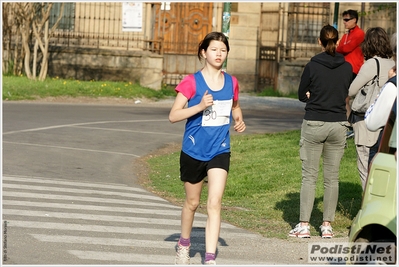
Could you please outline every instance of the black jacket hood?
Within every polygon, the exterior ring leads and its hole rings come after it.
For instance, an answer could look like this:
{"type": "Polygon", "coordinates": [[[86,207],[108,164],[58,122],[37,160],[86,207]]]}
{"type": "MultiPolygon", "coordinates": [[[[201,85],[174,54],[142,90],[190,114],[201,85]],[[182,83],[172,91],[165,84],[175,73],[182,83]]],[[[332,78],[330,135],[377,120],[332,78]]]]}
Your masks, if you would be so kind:
{"type": "Polygon", "coordinates": [[[343,55],[339,53],[335,53],[335,56],[332,56],[326,53],[327,52],[323,52],[311,58],[311,61],[321,64],[326,67],[332,69],[334,69],[340,66],[345,63],[345,59],[343,55]]]}

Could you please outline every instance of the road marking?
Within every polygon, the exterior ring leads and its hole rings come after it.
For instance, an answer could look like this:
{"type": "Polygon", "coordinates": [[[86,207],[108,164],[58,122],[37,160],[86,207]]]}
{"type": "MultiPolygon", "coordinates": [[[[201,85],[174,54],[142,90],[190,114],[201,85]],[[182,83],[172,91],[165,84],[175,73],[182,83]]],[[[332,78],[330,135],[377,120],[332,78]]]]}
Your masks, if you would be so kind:
{"type": "Polygon", "coordinates": [[[125,213],[138,214],[152,214],[172,216],[180,216],[181,211],[176,209],[170,210],[163,209],[159,210],[139,208],[133,208],[135,207],[129,208],[108,206],[92,205],[69,204],[63,203],[55,203],[37,202],[25,201],[7,200],[3,200],[3,206],[8,205],[28,207],[51,208],[63,209],[68,210],[97,211],[121,212],[125,213]]]}
{"type": "Polygon", "coordinates": [[[51,148],[64,149],[69,150],[73,150],[89,152],[105,153],[107,154],[122,155],[136,157],[141,157],[138,155],[128,153],[116,152],[99,150],[85,149],[69,147],[58,146],[46,145],[36,144],[28,143],[16,142],[4,141],[3,139],[3,143],[18,145],[33,146],[51,148]]]}
{"type": "Polygon", "coordinates": [[[138,133],[147,134],[163,135],[167,135],[169,136],[173,135],[178,136],[182,136],[182,134],[169,133],[163,132],[152,132],[140,131],[121,129],[104,128],[98,127],[97,127],[79,126],[70,126],[73,127],[83,129],[91,129],[109,131],[126,132],[138,133]]]}
{"type": "Polygon", "coordinates": [[[3,188],[18,189],[45,191],[51,192],[53,194],[57,192],[66,193],[70,193],[86,195],[98,195],[122,197],[142,199],[150,199],[157,200],[162,199],[158,197],[146,194],[137,194],[128,192],[112,191],[98,190],[84,189],[64,188],[60,188],[49,186],[44,186],[24,185],[18,184],[2,183],[3,188]]]}
{"type": "MultiPolygon", "coordinates": [[[[120,222],[140,224],[159,225],[180,225],[180,220],[176,219],[163,219],[145,218],[133,216],[125,217],[127,216],[120,216],[102,215],[94,214],[72,213],[54,212],[43,210],[30,210],[8,209],[4,209],[2,214],[8,215],[23,216],[36,217],[47,218],[51,219],[51,218],[74,219],[91,221],[116,222],[120,222]]],[[[204,221],[202,221],[202,225],[194,225],[197,226],[204,226],[204,221]]]]}
{"type": "Polygon", "coordinates": [[[52,126],[35,128],[20,130],[15,131],[3,132],[3,135],[7,135],[17,133],[29,132],[40,131],[56,129],[61,128],[74,127],[88,125],[102,124],[115,123],[126,123],[147,122],[167,122],[169,121],[165,119],[159,120],[133,120],[113,121],[104,121],[94,122],[76,123],[72,124],[56,125],[52,126]]]}
{"type": "MultiPolygon", "coordinates": [[[[158,240],[146,240],[128,237],[126,238],[99,237],[87,236],[65,235],[58,235],[36,234],[31,234],[31,236],[43,242],[59,243],[78,244],[99,245],[104,246],[127,247],[131,247],[132,249],[143,248],[153,248],[173,250],[176,245],[176,240],[173,240],[162,242],[158,240]]],[[[226,244],[223,245],[219,244],[219,250],[238,251],[236,252],[240,253],[242,248],[239,246],[230,246],[226,244]]],[[[193,242],[190,247],[191,251],[205,250],[205,244],[201,243],[193,242]]]]}
{"type": "MultiPolygon", "coordinates": [[[[72,254],[81,259],[92,260],[113,261],[124,262],[128,263],[137,262],[145,264],[165,264],[165,262],[169,262],[168,266],[169,265],[174,265],[175,256],[158,255],[138,253],[118,253],[112,252],[90,251],[69,250],[68,252],[72,254]]],[[[225,265],[232,266],[230,265],[233,261],[234,266],[255,265],[261,266],[270,265],[275,265],[275,263],[269,264],[260,260],[240,260],[228,258],[217,257],[216,261],[218,265],[225,265]]],[[[203,264],[201,258],[196,257],[194,258],[192,257],[190,261],[190,265],[199,265],[203,264]]]]}
{"type": "Polygon", "coordinates": [[[121,253],[111,252],[93,251],[89,251],[69,250],[68,252],[77,257],[81,259],[92,260],[110,261],[117,262],[124,262],[129,263],[136,262],[134,263],[153,264],[165,264],[165,262],[170,262],[170,264],[174,264],[175,256],[170,255],[155,255],[139,253],[121,253]]]}
{"type": "MultiPolygon", "coordinates": [[[[46,229],[61,230],[80,231],[89,232],[112,233],[123,233],[133,235],[159,236],[163,236],[165,238],[172,235],[180,235],[180,225],[176,225],[176,230],[171,229],[151,228],[126,227],[120,226],[112,226],[96,225],[90,224],[90,225],[71,223],[41,222],[43,221],[22,221],[10,219],[11,220],[7,220],[7,226],[11,228],[11,227],[15,227],[35,229],[46,229]]],[[[220,238],[255,238],[260,236],[256,234],[236,232],[221,231],[220,238]]],[[[194,238],[203,237],[204,233],[201,231],[193,231],[191,237],[194,238]]],[[[205,222],[203,226],[205,227],[205,222]]]]}
{"type": "MultiPolygon", "coordinates": [[[[79,244],[101,245],[106,246],[126,246],[140,248],[144,247],[149,248],[174,249],[176,243],[175,241],[163,242],[130,238],[115,238],[93,237],[72,236],[64,235],[56,236],[52,235],[36,234],[32,234],[32,236],[41,241],[46,242],[62,243],[79,244]]],[[[197,245],[193,244],[192,249],[204,249],[205,245],[197,245]]]]}
{"type": "Polygon", "coordinates": [[[62,180],[54,178],[34,177],[23,177],[19,176],[7,175],[3,174],[2,181],[19,182],[24,182],[44,184],[65,185],[69,185],[83,187],[97,188],[116,189],[120,189],[128,191],[133,191],[149,193],[147,191],[141,188],[131,187],[126,185],[107,183],[99,183],[85,182],[74,180],[70,181],[62,180]]]}
{"type": "MultiPolygon", "coordinates": [[[[155,195],[149,193],[141,188],[135,188],[120,184],[94,183],[37,177],[24,177],[5,175],[2,180],[3,190],[3,220],[7,221],[7,226],[11,233],[15,231],[22,231],[47,247],[57,244],[63,248],[60,252],[69,254],[77,260],[109,263],[148,264],[173,264],[175,256],[175,246],[181,231],[180,224],[181,208],[155,195]]],[[[260,235],[245,231],[230,224],[222,223],[218,248],[219,252],[224,251],[225,258],[219,257],[217,263],[221,264],[233,262],[237,264],[241,262],[230,257],[241,259],[242,246],[239,240],[258,240],[260,235]]],[[[202,257],[199,251],[205,251],[205,230],[207,215],[196,212],[191,237],[193,241],[192,251],[196,251],[191,260],[191,264],[202,264],[202,257]]]]}
{"type": "MultiPolygon", "coordinates": [[[[87,197],[73,196],[63,195],[53,195],[37,193],[15,192],[3,191],[2,195],[6,197],[21,198],[25,198],[45,200],[56,200],[54,201],[67,200],[72,202],[70,203],[81,202],[94,202],[99,203],[120,204],[127,205],[148,206],[165,207],[173,209],[173,208],[181,210],[181,207],[175,206],[169,203],[162,203],[143,201],[138,201],[123,199],[113,199],[107,198],[87,197]]],[[[149,196],[147,199],[158,200],[156,197],[149,196]]]]}

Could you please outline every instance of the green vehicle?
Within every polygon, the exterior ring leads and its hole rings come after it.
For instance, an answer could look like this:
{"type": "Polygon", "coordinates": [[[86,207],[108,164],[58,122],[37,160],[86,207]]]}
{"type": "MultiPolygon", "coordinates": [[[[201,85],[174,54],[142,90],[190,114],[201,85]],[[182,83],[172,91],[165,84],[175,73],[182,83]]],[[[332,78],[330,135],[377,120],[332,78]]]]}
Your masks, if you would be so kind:
{"type": "Polygon", "coordinates": [[[395,245],[395,262],[396,260],[397,209],[397,173],[396,146],[396,114],[393,111],[384,129],[379,150],[372,162],[369,170],[369,174],[360,209],[352,223],[349,234],[349,242],[393,242],[395,245]],[[395,138],[395,143],[392,145],[391,138],[395,138]]]}

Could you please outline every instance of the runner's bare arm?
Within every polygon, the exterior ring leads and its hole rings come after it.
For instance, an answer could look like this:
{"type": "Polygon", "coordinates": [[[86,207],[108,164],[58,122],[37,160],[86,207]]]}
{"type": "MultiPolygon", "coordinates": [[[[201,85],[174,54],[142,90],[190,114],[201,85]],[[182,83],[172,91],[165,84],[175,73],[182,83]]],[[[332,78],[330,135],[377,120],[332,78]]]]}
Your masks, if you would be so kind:
{"type": "Polygon", "coordinates": [[[186,119],[204,110],[208,107],[213,105],[213,98],[211,94],[208,94],[208,91],[206,91],[201,101],[198,105],[193,106],[189,108],[185,108],[186,104],[187,104],[188,100],[183,94],[179,92],[177,95],[173,105],[169,114],[169,121],[172,123],[178,122],[186,119]]]}
{"type": "Polygon", "coordinates": [[[232,114],[234,121],[234,130],[238,132],[242,132],[245,131],[246,127],[245,122],[244,124],[243,118],[242,111],[240,106],[238,100],[234,101],[233,102],[232,110],[232,114]]]}

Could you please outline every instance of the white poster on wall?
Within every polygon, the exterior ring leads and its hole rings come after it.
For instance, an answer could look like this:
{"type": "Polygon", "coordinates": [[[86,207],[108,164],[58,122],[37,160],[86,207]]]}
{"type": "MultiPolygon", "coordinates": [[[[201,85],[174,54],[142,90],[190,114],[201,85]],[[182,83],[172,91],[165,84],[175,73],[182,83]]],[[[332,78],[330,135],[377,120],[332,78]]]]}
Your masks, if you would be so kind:
{"type": "Polygon", "coordinates": [[[137,32],[142,31],[143,8],[143,7],[141,2],[123,2],[122,9],[122,31],[133,31],[137,32]]]}

